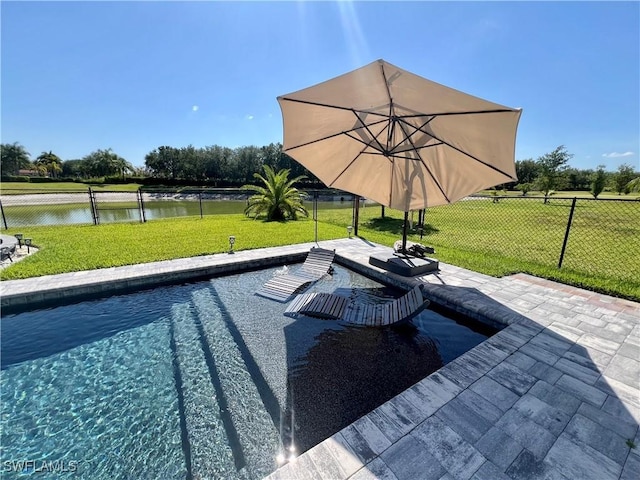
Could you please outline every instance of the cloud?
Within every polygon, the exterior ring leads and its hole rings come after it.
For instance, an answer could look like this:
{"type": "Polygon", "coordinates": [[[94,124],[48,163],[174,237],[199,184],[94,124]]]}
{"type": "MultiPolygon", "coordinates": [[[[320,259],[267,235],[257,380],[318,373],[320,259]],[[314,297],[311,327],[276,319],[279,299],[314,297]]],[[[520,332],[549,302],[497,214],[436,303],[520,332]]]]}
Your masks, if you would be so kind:
{"type": "Polygon", "coordinates": [[[633,156],[635,152],[628,151],[627,152],[621,153],[616,152],[608,153],[603,154],[602,156],[606,158],[615,158],[633,156]]]}
{"type": "Polygon", "coordinates": [[[248,120],[253,120],[254,118],[254,116],[252,115],[247,115],[246,118],[248,120]]]}
{"type": "Polygon", "coordinates": [[[193,105],[191,108],[193,112],[195,112],[199,110],[199,106],[197,105],[193,105]]]}

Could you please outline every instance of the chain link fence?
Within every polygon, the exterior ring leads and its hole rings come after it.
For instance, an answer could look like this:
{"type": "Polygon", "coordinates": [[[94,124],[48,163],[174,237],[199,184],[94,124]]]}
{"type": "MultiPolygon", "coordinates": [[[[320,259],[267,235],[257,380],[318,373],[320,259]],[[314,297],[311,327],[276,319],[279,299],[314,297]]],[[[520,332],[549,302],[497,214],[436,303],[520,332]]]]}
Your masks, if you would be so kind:
{"type": "MultiPolygon", "coordinates": [[[[640,201],[579,198],[561,198],[551,197],[546,201],[540,197],[511,197],[473,196],[453,204],[431,208],[425,211],[423,222],[420,226],[417,213],[413,214],[413,226],[409,239],[429,245],[446,246],[479,252],[486,255],[487,261],[496,256],[575,271],[580,274],[588,273],[631,281],[637,284],[640,276],[640,201]]],[[[361,224],[381,230],[389,223],[380,218],[380,208],[373,213],[369,211],[361,215],[361,224]]],[[[395,234],[401,235],[402,221],[396,218],[395,234]]]]}
{"type": "MultiPolygon", "coordinates": [[[[550,197],[546,199],[535,197],[472,196],[450,205],[431,208],[425,211],[423,225],[418,225],[423,215],[412,211],[413,228],[409,239],[430,245],[448,246],[486,254],[487,259],[498,256],[584,273],[592,273],[637,282],[640,269],[640,200],[628,200],[550,197]]],[[[98,224],[118,222],[143,222],[160,218],[242,213],[250,194],[239,190],[209,191],[143,191],[120,192],[88,190],[18,194],[9,190],[3,190],[0,199],[3,229],[41,225],[98,224]]],[[[319,194],[320,209],[341,209],[348,210],[338,216],[340,222],[402,235],[402,212],[381,213],[381,207],[369,205],[359,210],[359,218],[354,217],[352,194],[319,194]]],[[[305,205],[311,214],[313,208],[312,191],[305,205]]]]}
{"type": "MultiPolygon", "coordinates": [[[[169,190],[105,191],[88,188],[84,190],[68,191],[46,191],[40,192],[20,190],[3,189],[0,195],[0,208],[2,212],[2,229],[44,225],[101,224],[121,222],[142,222],[164,218],[191,216],[205,216],[219,214],[239,214],[244,212],[248,198],[253,194],[238,189],[202,190],[169,190]]],[[[349,194],[326,192],[319,194],[320,209],[335,208],[351,208],[353,196],[349,194]]],[[[311,213],[314,192],[308,192],[310,197],[303,203],[311,213]]]]}

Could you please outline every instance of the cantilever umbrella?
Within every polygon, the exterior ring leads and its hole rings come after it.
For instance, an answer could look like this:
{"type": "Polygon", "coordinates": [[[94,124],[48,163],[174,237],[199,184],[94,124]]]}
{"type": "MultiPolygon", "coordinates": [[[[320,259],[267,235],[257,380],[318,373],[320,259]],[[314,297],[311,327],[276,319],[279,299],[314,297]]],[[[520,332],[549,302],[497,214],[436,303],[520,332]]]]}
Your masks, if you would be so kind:
{"type": "Polygon", "coordinates": [[[406,247],[407,212],[454,202],[470,194],[495,185],[516,180],[514,156],[516,132],[521,110],[507,107],[478,98],[433,82],[392,65],[381,59],[351,72],[299,91],[278,97],[284,124],[284,151],[314,174],[326,185],[371,199],[390,208],[405,212],[405,225],[403,235],[403,251],[406,247]]]}

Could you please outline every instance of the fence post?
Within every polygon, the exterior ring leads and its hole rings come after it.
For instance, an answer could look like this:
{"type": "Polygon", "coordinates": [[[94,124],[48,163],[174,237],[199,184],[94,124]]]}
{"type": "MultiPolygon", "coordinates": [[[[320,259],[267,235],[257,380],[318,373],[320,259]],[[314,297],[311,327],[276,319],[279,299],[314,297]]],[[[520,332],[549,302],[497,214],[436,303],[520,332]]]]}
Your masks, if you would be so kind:
{"type": "Polygon", "coordinates": [[[138,201],[141,217],[141,223],[145,223],[146,222],[146,218],[144,208],[143,198],[141,189],[139,188],[137,192],[138,194],[138,201]]]}
{"type": "Polygon", "coordinates": [[[315,226],[315,242],[317,245],[318,241],[318,192],[317,190],[313,192],[313,218],[315,226]]]}
{"type": "Polygon", "coordinates": [[[355,194],[354,199],[354,204],[353,221],[354,235],[358,237],[359,210],[360,204],[360,196],[355,194]]]}
{"type": "Polygon", "coordinates": [[[92,218],[94,225],[98,225],[98,219],[95,201],[91,187],[89,185],[88,190],[88,192],[92,217],[92,218]]]}
{"type": "Polygon", "coordinates": [[[9,229],[8,228],[6,219],[4,211],[1,200],[0,201],[0,210],[2,215],[2,219],[4,226],[5,230],[9,229]]]}
{"type": "Polygon", "coordinates": [[[577,197],[573,198],[567,225],[563,243],[558,264],[558,268],[561,268],[567,245],[570,231],[572,223],[572,220],[575,208],[577,197]]]}
{"type": "Polygon", "coordinates": [[[202,192],[199,192],[198,197],[199,195],[199,202],[200,214],[201,220],[203,217],[202,200],[202,192]]]}

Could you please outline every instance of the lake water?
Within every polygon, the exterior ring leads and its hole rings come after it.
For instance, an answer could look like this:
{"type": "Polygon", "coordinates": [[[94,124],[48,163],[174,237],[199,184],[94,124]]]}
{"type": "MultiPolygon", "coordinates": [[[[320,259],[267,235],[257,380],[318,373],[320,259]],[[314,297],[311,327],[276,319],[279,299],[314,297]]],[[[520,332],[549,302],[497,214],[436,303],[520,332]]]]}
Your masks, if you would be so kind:
{"type": "MultiPolygon", "coordinates": [[[[87,199],[86,203],[55,204],[44,202],[22,205],[2,206],[7,228],[43,225],[78,224],[94,224],[90,203],[87,199]]],[[[146,220],[151,220],[174,217],[225,214],[242,214],[246,206],[246,200],[204,200],[200,201],[196,200],[176,200],[170,199],[144,200],[144,215],[146,220]]],[[[97,200],[97,213],[100,225],[106,223],[141,221],[141,209],[136,201],[115,202],[97,200]]],[[[350,199],[341,200],[337,198],[333,201],[318,201],[318,209],[353,208],[350,199]]],[[[311,214],[313,203],[309,201],[304,204],[311,214]]]]}

